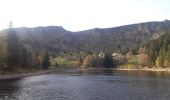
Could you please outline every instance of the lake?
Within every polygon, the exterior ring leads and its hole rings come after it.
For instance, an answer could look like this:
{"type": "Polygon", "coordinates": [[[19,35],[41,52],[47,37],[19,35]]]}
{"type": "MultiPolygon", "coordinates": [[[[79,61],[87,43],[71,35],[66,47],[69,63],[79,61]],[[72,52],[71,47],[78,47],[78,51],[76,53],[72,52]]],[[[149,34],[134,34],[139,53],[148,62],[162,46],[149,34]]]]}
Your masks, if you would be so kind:
{"type": "Polygon", "coordinates": [[[20,78],[16,79],[2,80],[0,82],[0,100],[170,100],[170,74],[165,72],[160,72],[138,71],[120,71],[105,70],[97,72],[92,72],[84,71],[73,73],[75,72],[65,73],[54,73],[36,76],[20,78]]]}

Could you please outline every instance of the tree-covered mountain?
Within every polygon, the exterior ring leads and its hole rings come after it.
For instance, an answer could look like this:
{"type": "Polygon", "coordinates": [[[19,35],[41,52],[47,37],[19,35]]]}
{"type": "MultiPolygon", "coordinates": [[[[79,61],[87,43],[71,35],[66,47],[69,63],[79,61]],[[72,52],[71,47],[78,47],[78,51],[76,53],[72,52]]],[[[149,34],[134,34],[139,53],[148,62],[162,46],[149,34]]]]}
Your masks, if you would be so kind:
{"type": "Polygon", "coordinates": [[[38,27],[34,28],[26,28],[24,27],[15,29],[18,36],[19,36],[20,40],[25,46],[31,50],[44,51],[42,52],[48,51],[51,53],[55,54],[59,52],[77,52],[81,51],[92,52],[102,52],[100,51],[107,52],[117,52],[119,51],[123,53],[130,51],[136,52],[140,46],[145,44],[149,41],[157,38],[164,33],[164,31],[170,28],[170,23],[169,19],[164,21],[156,22],[150,22],[134,24],[116,27],[103,29],[99,28],[91,29],[83,31],[75,32],[68,31],[63,28],[59,26],[38,27]]]}

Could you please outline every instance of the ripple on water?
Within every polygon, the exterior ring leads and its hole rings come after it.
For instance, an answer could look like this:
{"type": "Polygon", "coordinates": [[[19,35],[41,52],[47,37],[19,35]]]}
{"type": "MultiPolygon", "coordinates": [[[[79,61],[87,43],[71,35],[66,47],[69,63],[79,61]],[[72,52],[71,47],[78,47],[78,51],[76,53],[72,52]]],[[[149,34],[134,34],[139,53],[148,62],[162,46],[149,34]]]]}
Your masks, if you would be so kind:
{"type": "Polygon", "coordinates": [[[44,75],[25,78],[18,80],[13,80],[12,82],[6,83],[0,83],[0,99],[5,100],[3,99],[12,100],[126,100],[169,100],[170,96],[170,79],[149,77],[142,77],[123,75],[119,74],[113,75],[82,75],[84,76],[78,75],[75,76],[71,75],[64,75],[50,74],[48,75],[44,75]]]}

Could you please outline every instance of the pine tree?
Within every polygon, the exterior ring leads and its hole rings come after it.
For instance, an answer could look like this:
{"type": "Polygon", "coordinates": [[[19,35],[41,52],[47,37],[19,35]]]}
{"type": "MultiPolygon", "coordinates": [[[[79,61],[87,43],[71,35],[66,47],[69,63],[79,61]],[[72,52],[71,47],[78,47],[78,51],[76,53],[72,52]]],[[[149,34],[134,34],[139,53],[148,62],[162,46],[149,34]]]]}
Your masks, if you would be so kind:
{"type": "Polygon", "coordinates": [[[165,61],[164,60],[164,64],[167,68],[170,64],[170,43],[167,47],[167,48],[164,59],[165,61]]]}
{"type": "Polygon", "coordinates": [[[16,31],[12,28],[12,24],[11,22],[9,28],[8,32],[7,41],[8,41],[7,50],[8,54],[7,61],[8,68],[12,68],[12,69],[16,67],[19,67],[20,63],[20,46],[18,36],[16,35],[16,31]]]}
{"type": "Polygon", "coordinates": [[[155,44],[156,42],[155,40],[153,43],[152,42],[150,46],[148,46],[149,50],[148,51],[148,55],[151,61],[151,63],[156,64],[157,57],[159,56],[159,50],[160,50],[159,46],[155,44]]]}
{"type": "Polygon", "coordinates": [[[104,58],[104,63],[103,61],[104,67],[109,68],[117,67],[116,66],[116,64],[113,59],[111,55],[112,54],[106,54],[104,58]]]}
{"type": "Polygon", "coordinates": [[[23,47],[21,53],[20,61],[21,65],[20,66],[24,68],[27,68],[28,66],[29,64],[30,66],[29,61],[29,57],[27,56],[29,56],[27,51],[26,48],[23,47]]]}
{"type": "Polygon", "coordinates": [[[159,55],[157,59],[157,66],[159,67],[163,67],[164,66],[164,62],[165,52],[165,48],[161,47],[160,52],[159,50],[159,55]]]}
{"type": "Polygon", "coordinates": [[[42,64],[42,68],[44,69],[48,69],[50,66],[51,65],[49,55],[48,53],[45,53],[42,64]]]}

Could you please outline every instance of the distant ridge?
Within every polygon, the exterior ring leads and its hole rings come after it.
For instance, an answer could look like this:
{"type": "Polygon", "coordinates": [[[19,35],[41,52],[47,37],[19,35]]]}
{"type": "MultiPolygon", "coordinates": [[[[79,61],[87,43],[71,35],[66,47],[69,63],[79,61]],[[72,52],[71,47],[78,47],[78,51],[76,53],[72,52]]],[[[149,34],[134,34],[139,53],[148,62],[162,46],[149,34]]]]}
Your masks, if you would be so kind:
{"type": "Polygon", "coordinates": [[[100,51],[107,52],[120,52],[125,53],[129,51],[137,52],[137,49],[141,46],[145,44],[149,41],[164,33],[164,31],[170,29],[170,20],[166,20],[164,21],[157,21],[140,23],[121,26],[109,28],[96,28],[82,31],[74,32],[69,31],[60,26],[52,26],[42,27],[28,28],[24,27],[16,28],[17,33],[20,38],[20,39],[25,46],[31,50],[36,50],[41,52],[49,50],[48,51],[52,54],[56,54],[60,52],[77,52],[81,51],[92,52],[102,52],[100,51]]]}

